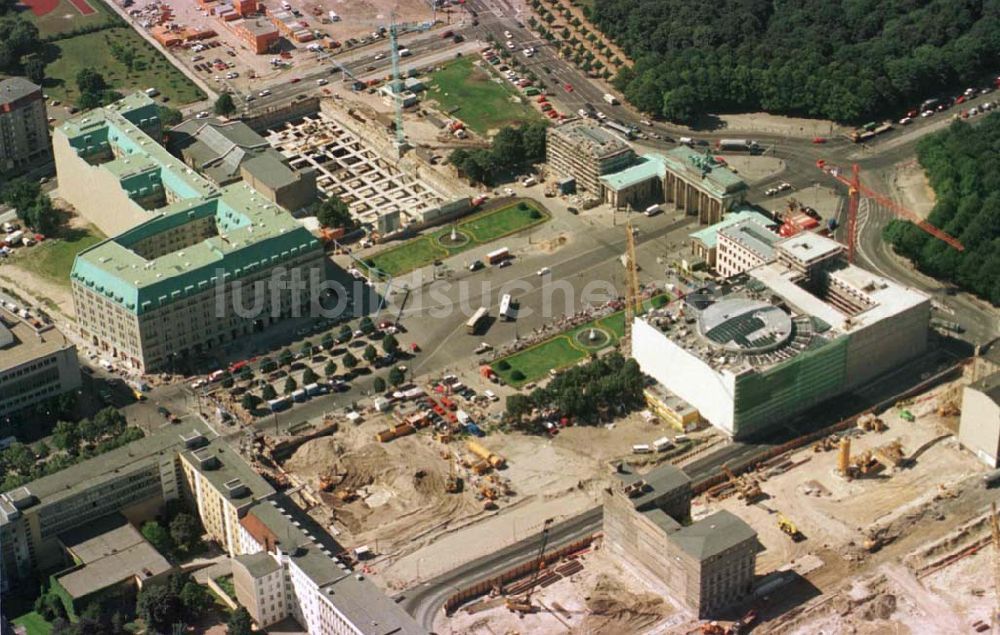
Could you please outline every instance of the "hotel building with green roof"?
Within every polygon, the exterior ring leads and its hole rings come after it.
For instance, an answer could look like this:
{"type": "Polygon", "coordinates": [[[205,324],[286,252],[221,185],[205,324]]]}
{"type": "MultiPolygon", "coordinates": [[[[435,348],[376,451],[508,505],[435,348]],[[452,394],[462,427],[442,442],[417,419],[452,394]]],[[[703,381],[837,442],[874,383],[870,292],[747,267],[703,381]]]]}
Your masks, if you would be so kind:
{"type": "Polygon", "coordinates": [[[166,151],[157,141],[162,131],[154,102],[139,92],[107,107],[84,113],[59,126],[52,136],[61,196],[111,237],[77,255],[70,277],[80,334],[103,355],[142,372],[173,370],[174,364],[265,328],[305,307],[314,296],[313,289],[323,279],[324,263],[322,244],[290,215],[244,182],[218,187],[166,151]],[[258,312],[234,310],[234,300],[240,307],[260,307],[258,312]],[[304,284],[296,286],[282,283],[297,276],[304,284]]]}

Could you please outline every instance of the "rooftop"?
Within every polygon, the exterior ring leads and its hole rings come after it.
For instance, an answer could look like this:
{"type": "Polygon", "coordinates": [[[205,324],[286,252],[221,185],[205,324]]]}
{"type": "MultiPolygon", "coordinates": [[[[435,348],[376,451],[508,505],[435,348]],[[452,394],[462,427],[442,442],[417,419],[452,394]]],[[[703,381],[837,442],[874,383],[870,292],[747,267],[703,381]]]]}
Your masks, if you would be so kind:
{"type": "Polygon", "coordinates": [[[0,106],[6,105],[31,95],[36,92],[41,92],[41,87],[22,77],[15,76],[0,81],[0,106]]]}
{"type": "Polygon", "coordinates": [[[773,260],[775,243],[783,239],[780,235],[762,226],[757,219],[752,217],[742,219],[731,225],[722,228],[718,233],[760,257],[765,262],[773,260]]]}
{"type": "Polygon", "coordinates": [[[82,597],[117,584],[136,576],[143,579],[165,574],[173,567],[124,517],[114,514],[90,523],[86,526],[61,534],[59,538],[65,548],[83,565],[58,578],[59,582],[74,599],[82,597]]]}
{"type": "Polygon", "coordinates": [[[247,570],[253,578],[260,578],[271,574],[281,569],[280,563],[271,555],[264,551],[251,554],[245,554],[236,556],[235,560],[247,570]]]}
{"type": "Polygon", "coordinates": [[[223,185],[240,179],[241,166],[247,168],[255,177],[273,188],[294,182],[296,178],[295,172],[286,165],[283,156],[272,148],[266,140],[241,121],[222,122],[218,120],[193,118],[181,123],[169,132],[169,146],[173,151],[182,153],[186,161],[217,184],[223,185]]]}
{"type": "Polygon", "coordinates": [[[626,467],[622,467],[614,474],[626,487],[642,480],[645,484],[640,495],[629,499],[636,509],[641,509],[656,502],[659,498],[677,490],[690,487],[691,479],[683,470],[668,463],[655,468],[647,474],[639,474],[626,467]]]}
{"type": "Polygon", "coordinates": [[[95,487],[98,483],[121,477],[123,472],[148,466],[164,453],[176,451],[185,444],[183,435],[189,435],[193,432],[203,435],[209,433],[201,422],[193,422],[180,427],[174,426],[161,429],[143,438],[29,483],[0,496],[0,520],[14,508],[9,505],[17,500],[17,508],[22,510],[31,507],[39,508],[47,504],[75,496],[80,492],[95,487]]]}
{"type": "Polygon", "coordinates": [[[726,510],[720,510],[698,521],[683,527],[672,533],[670,537],[680,548],[699,561],[704,561],[748,541],[756,541],[757,535],[753,528],[737,516],[726,510]]]}
{"type": "Polygon", "coordinates": [[[801,262],[808,263],[834,256],[843,251],[843,247],[840,243],[812,232],[801,232],[781,242],[781,250],[801,262]]]}
{"type": "Polygon", "coordinates": [[[236,508],[245,508],[256,502],[275,495],[275,489],[265,480],[221,438],[215,438],[206,445],[182,452],[181,457],[199,472],[212,486],[215,490],[230,500],[236,508]]]}
{"type": "Polygon", "coordinates": [[[582,145],[582,149],[594,158],[603,159],[626,152],[632,152],[631,146],[620,138],[606,130],[585,120],[573,120],[550,129],[550,133],[562,136],[572,143],[582,145]]]}
{"type": "Polygon", "coordinates": [[[743,208],[737,211],[726,214],[720,222],[701,229],[688,235],[693,239],[698,241],[704,245],[707,249],[712,249],[716,247],[718,233],[723,229],[747,220],[751,220],[762,227],[772,227],[777,224],[765,215],[752,209],[743,208]]]}
{"type": "Polygon", "coordinates": [[[234,28],[241,28],[257,36],[268,35],[273,33],[277,33],[277,29],[274,24],[269,21],[262,19],[244,19],[234,24],[234,28]]]}
{"type": "Polygon", "coordinates": [[[710,305],[699,315],[698,325],[701,335],[719,348],[737,351],[762,351],[775,348],[786,343],[792,334],[792,321],[789,315],[777,306],[761,301],[732,296],[710,305]]]}
{"type": "Polygon", "coordinates": [[[667,152],[664,158],[667,167],[673,172],[686,176],[688,181],[695,182],[701,187],[718,196],[733,194],[748,189],[747,185],[740,176],[720,163],[716,162],[712,155],[705,153],[700,153],[688,147],[680,146],[667,152]]]}
{"type": "Polygon", "coordinates": [[[60,331],[49,325],[36,330],[33,326],[4,309],[0,309],[0,373],[10,369],[73,346],[60,331]]]}
{"type": "Polygon", "coordinates": [[[630,187],[653,178],[662,179],[666,172],[666,161],[662,155],[652,153],[638,157],[637,163],[623,170],[601,176],[600,180],[611,189],[617,191],[630,187]]]}

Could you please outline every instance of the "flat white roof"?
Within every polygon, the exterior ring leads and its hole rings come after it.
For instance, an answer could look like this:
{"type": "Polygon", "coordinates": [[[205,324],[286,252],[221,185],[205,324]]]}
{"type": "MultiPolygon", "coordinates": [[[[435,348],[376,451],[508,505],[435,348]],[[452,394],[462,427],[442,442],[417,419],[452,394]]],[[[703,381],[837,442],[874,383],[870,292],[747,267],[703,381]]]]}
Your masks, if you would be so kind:
{"type": "Polygon", "coordinates": [[[837,253],[843,249],[841,244],[833,240],[811,232],[802,232],[779,243],[778,247],[801,261],[806,263],[821,259],[837,253]]]}

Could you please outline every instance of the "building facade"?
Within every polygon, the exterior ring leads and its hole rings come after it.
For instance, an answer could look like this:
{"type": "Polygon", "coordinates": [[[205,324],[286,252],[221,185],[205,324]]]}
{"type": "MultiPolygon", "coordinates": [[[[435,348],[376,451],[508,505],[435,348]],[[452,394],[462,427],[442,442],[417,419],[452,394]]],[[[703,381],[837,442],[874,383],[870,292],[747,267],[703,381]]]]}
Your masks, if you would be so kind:
{"type": "Polygon", "coordinates": [[[4,302],[0,303],[0,327],[0,416],[11,414],[58,395],[79,389],[81,382],[80,368],[75,345],[71,343],[52,325],[31,316],[26,309],[21,309],[22,314],[15,313],[4,302]]]}
{"type": "Polygon", "coordinates": [[[746,205],[741,205],[725,215],[721,221],[693,232],[689,235],[691,252],[696,258],[702,260],[709,268],[717,268],[718,241],[719,232],[723,229],[737,223],[750,219],[759,225],[771,229],[777,227],[776,223],[767,216],[746,205]]]}
{"type": "Polygon", "coordinates": [[[754,218],[750,218],[721,229],[718,234],[717,259],[715,267],[719,275],[724,278],[732,277],[772,261],[774,257],[774,246],[782,237],[769,230],[767,226],[761,224],[754,218]]]}
{"type": "Polygon", "coordinates": [[[959,442],[985,464],[992,468],[1000,467],[1000,371],[978,380],[963,388],[959,434],[959,442]]]}
{"type": "Polygon", "coordinates": [[[633,352],[642,370],[698,410],[703,418],[733,437],[750,437],[780,425],[809,408],[862,385],[917,356],[926,349],[931,304],[927,296],[845,262],[840,244],[814,234],[801,234],[775,244],[776,261],[757,267],[719,289],[688,294],[682,304],[655,311],[633,323],[633,352]]]}
{"type": "Polygon", "coordinates": [[[280,38],[280,33],[274,24],[263,18],[248,18],[246,19],[226,23],[240,40],[252,51],[257,54],[265,54],[274,51],[280,38]]]}
{"type": "Polygon", "coordinates": [[[644,475],[620,470],[616,475],[618,481],[604,497],[604,546],[617,560],[625,563],[641,574],[665,586],[673,597],[688,607],[701,618],[710,618],[749,595],[754,580],[756,556],[760,549],[755,530],[728,511],[720,511],[693,523],[688,522],[690,514],[690,481],[681,470],[667,463],[644,475]]]}
{"type": "Polygon", "coordinates": [[[45,103],[41,87],[21,77],[12,77],[0,81],[0,174],[21,172],[24,168],[49,160],[52,155],[45,103]]]}
{"type": "Polygon", "coordinates": [[[635,154],[629,144],[607,131],[586,121],[574,120],[559,126],[550,127],[547,132],[546,159],[550,170],[559,176],[574,178],[577,190],[588,194],[594,198],[600,198],[601,194],[600,176],[624,170],[635,161],[635,154]]]}
{"type": "Polygon", "coordinates": [[[326,274],[322,244],[282,209],[243,182],[218,187],[173,157],[146,132],[160,129],[147,97],[135,94],[114,105],[73,118],[56,131],[55,144],[61,195],[112,237],[78,254],[70,277],[80,334],[102,355],[142,372],[170,370],[212,349],[264,329],[288,317],[307,313],[326,274]]]}

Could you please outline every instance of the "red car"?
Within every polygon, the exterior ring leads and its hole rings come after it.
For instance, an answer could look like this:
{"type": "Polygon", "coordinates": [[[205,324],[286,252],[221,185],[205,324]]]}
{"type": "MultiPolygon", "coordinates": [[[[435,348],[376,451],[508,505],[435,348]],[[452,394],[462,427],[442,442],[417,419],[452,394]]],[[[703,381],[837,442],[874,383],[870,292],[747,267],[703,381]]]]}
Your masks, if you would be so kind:
{"type": "Polygon", "coordinates": [[[827,142],[827,139],[823,137],[814,137],[812,141],[813,144],[823,144],[827,142]]]}
{"type": "Polygon", "coordinates": [[[568,83],[565,83],[563,87],[566,93],[572,93],[574,89],[572,85],[568,83]]]}
{"type": "Polygon", "coordinates": [[[296,77],[296,78],[291,79],[291,82],[289,82],[293,84],[301,81],[301,78],[296,77]]]}

